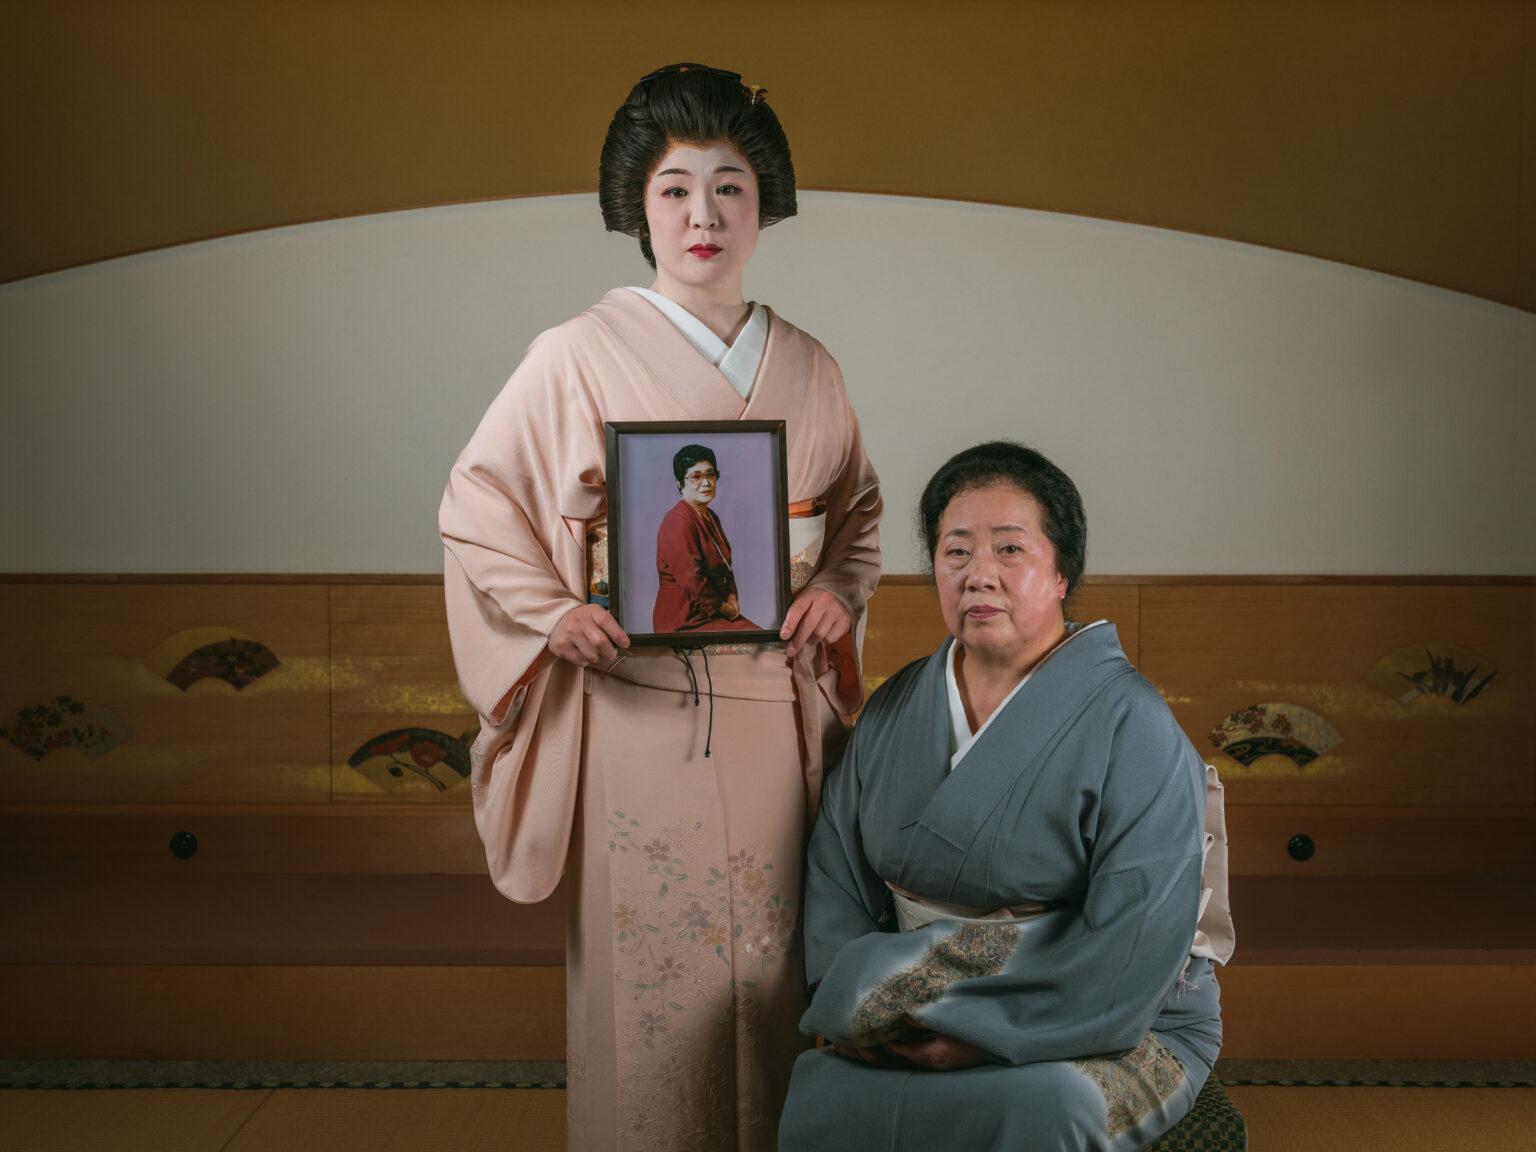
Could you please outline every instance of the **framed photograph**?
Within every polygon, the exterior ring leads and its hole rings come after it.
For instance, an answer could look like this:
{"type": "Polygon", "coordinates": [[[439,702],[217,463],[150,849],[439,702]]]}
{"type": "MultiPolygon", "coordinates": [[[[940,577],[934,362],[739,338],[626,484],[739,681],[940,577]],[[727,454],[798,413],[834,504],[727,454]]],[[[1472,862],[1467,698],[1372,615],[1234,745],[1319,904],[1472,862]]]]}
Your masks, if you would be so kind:
{"type": "Polygon", "coordinates": [[[607,465],[609,608],[634,644],[698,647],[706,644],[777,641],[790,602],[785,422],[779,420],[605,423],[607,465]]]}

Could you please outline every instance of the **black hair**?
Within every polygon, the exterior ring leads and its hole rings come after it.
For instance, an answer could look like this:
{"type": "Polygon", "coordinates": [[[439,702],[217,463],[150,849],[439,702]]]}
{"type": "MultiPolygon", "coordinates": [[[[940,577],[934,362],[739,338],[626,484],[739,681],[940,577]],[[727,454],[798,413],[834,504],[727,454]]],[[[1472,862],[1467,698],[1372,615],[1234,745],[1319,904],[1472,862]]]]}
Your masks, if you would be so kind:
{"type": "Polygon", "coordinates": [[[937,551],[939,523],[943,513],[955,496],[972,489],[999,484],[1010,485],[1032,496],[1042,507],[1042,526],[1056,553],[1057,572],[1067,580],[1067,599],[1074,593],[1086,568],[1087,518],[1079,491],[1069,476],[1038,451],[1010,441],[991,441],[966,449],[944,463],[926,484],[919,502],[919,529],[930,566],[937,551]]]}
{"type": "Polygon", "coordinates": [[[719,469],[714,452],[706,446],[695,444],[682,446],[675,454],[673,460],[673,471],[680,489],[686,473],[693,464],[707,460],[718,475],[719,469]]]}
{"type": "Polygon", "coordinates": [[[739,74],[696,64],[674,64],[652,72],[637,83],[610,123],[600,159],[599,200],[606,229],[639,238],[642,255],[655,268],[645,213],[645,185],[670,146],[680,143],[728,142],[747,159],[758,181],[760,228],[797,214],[795,179],[788,141],[776,116],[763,97],[763,90],[742,85],[739,74]]]}

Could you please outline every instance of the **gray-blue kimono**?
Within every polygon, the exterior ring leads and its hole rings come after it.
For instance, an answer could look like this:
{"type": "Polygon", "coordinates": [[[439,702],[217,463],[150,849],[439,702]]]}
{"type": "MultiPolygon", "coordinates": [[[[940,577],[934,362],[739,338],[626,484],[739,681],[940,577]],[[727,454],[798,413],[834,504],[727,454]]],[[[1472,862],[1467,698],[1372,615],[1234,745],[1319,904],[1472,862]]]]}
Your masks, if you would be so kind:
{"type": "Polygon", "coordinates": [[[806,977],[816,989],[801,1029],[839,1044],[869,1046],[928,1030],[968,1041],[995,1061],[967,1070],[939,1072],[859,1063],[822,1048],[798,1059],[781,1127],[781,1151],[1141,1149],[1179,1120],[1201,1088],[1221,1045],[1219,995],[1210,959],[1191,955],[1201,897],[1205,770],[1158,693],[1129,663],[1110,624],[1075,631],[998,711],[951,773],[946,667],[949,645],[900,671],[871,698],[839,766],[829,774],[809,851],[805,905],[806,977]],[[895,931],[892,886],[909,896],[983,911],[1043,904],[1045,911],[1014,920],[938,919],[913,931],[895,931]]]}

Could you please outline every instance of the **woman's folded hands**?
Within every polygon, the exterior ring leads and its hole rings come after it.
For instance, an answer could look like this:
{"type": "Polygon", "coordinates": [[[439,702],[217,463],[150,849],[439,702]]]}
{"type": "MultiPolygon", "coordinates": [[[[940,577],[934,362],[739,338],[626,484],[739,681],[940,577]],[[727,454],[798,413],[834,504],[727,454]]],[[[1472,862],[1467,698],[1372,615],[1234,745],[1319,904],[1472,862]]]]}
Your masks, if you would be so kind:
{"type": "Polygon", "coordinates": [[[844,1058],[878,1066],[897,1067],[905,1066],[934,1071],[960,1070],[991,1062],[992,1058],[987,1052],[962,1040],[931,1031],[908,1015],[905,1021],[912,1031],[907,1037],[874,1046],[860,1046],[844,1044],[830,1045],[836,1053],[844,1058]]]}

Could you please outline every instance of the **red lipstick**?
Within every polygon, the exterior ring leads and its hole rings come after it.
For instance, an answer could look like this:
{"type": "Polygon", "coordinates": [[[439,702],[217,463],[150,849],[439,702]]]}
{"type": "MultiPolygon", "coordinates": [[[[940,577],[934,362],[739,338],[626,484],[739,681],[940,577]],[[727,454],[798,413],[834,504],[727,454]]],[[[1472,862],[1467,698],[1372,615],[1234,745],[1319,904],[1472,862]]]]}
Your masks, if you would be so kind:
{"type": "Polygon", "coordinates": [[[719,253],[722,249],[718,246],[713,244],[701,243],[693,246],[688,249],[689,253],[698,257],[706,259],[711,258],[719,253]]]}

